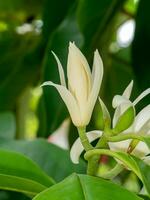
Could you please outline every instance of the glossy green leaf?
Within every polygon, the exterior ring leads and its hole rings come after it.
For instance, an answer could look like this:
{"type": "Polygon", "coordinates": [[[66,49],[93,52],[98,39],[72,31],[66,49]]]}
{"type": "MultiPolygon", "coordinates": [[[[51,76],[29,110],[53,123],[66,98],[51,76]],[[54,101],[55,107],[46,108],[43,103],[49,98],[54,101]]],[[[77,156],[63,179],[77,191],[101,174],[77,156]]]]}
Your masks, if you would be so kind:
{"type": "Polygon", "coordinates": [[[129,107],[119,118],[113,130],[115,133],[119,133],[129,128],[133,122],[134,120],[135,115],[135,111],[133,107],[129,107]]]}
{"type": "Polygon", "coordinates": [[[34,200],[46,200],[51,199],[60,200],[67,200],[65,199],[72,200],[78,200],[76,199],[85,200],[100,200],[98,199],[107,200],[120,200],[120,198],[123,200],[138,200],[142,199],[138,197],[133,193],[132,193],[125,189],[115,184],[97,177],[93,177],[85,175],[81,175],[73,174],[60,183],[59,183],[45,191],[41,193],[34,198],[34,200]]]}
{"type": "Polygon", "coordinates": [[[0,113],[0,138],[3,139],[1,138],[9,139],[13,139],[15,135],[16,127],[16,123],[15,118],[13,113],[9,112],[2,112],[4,113],[0,113]]]}
{"type": "Polygon", "coordinates": [[[54,184],[54,181],[47,175],[32,161],[23,155],[21,154],[2,149],[0,149],[0,189],[15,191],[25,193],[31,196],[34,196],[48,187],[49,187],[54,184]]]}
{"type": "Polygon", "coordinates": [[[59,181],[63,179],[67,176],[74,172],[79,173],[85,173],[86,171],[86,165],[81,159],[79,165],[75,165],[71,162],[70,158],[70,154],[69,151],[64,150],[54,145],[47,142],[46,140],[42,139],[36,139],[38,140],[30,141],[16,141],[0,140],[0,147],[3,148],[13,151],[21,152],[38,164],[48,175],[54,179],[54,180],[59,181]]]}

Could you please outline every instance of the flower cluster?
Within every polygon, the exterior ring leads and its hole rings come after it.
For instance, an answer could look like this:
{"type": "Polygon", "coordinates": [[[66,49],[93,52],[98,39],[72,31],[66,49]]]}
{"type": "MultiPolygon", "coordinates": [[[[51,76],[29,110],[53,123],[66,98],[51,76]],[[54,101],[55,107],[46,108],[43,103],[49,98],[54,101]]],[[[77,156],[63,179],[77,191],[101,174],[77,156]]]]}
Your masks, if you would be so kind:
{"type": "Polygon", "coordinates": [[[98,98],[100,89],[103,76],[103,65],[102,60],[97,49],[94,54],[92,73],[86,59],[79,49],[78,49],[74,43],[70,43],[69,48],[67,68],[67,75],[68,83],[66,83],[64,72],[60,61],[54,52],[53,54],[57,62],[60,77],[61,85],[55,84],[50,81],[43,83],[42,86],[50,85],[56,88],[67,107],[71,117],[73,123],[78,129],[80,137],[75,141],[72,147],[70,152],[71,158],[74,163],[78,163],[81,153],[85,150],[87,151],[93,148],[101,148],[101,141],[105,136],[105,140],[103,142],[103,146],[106,142],[106,147],[113,151],[122,151],[136,155],[141,157],[147,155],[149,152],[149,150],[145,143],[141,141],[136,139],[136,135],[146,135],[150,134],[150,104],[145,107],[137,114],[135,107],[144,97],[150,93],[150,88],[146,90],[142,93],[132,102],[130,98],[133,86],[133,82],[132,80],[124,91],[122,95],[117,95],[113,98],[112,105],[115,110],[114,115],[112,120],[106,106],[99,96],[98,98]],[[92,113],[97,99],[99,99],[101,122],[101,130],[96,130],[89,132],[85,133],[85,128],[88,124],[91,118],[92,113]],[[96,147],[92,147],[91,142],[99,138],[99,140],[96,147]],[[120,139],[114,141],[112,138],[119,136],[120,139]]]}
{"type": "MultiPolygon", "coordinates": [[[[150,134],[150,104],[145,107],[136,115],[135,114],[135,105],[143,98],[150,93],[150,88],[146,90],[140,95],[132,102],[129,100],[131,93],[133,85],[133,81],[131,81],[131,82],[127,87],[121,96],[120,95],[116,95],[113,99],[113,100],[112,104],[115,109],[114,115],[112,121],[112,134],[116,136],[115,128],[116,130],[117,124],[122,126],[119,128],[122,129],[122,130],[116,134],[121,134],[127,135],[129,134],[146,135],[150,134]],[[123,121],[123,125],[119,119],[124,116],[127,118],[123,121]],[[129,112],[129,108],[133,108],[133,113],[129,112]],[[125,113],[130,115],[124,115],[125,113]]],[[[122,151],[127,152],[133,150],[132,151],[132,154],[137,156],[144,157],[144,156],[149,154],[150,150],[144,142],[130,139],[127,140],[125,140],[117,142],[109,142],[109,148],[114,151],[122,151]],[[132,141],[136,141],[135,144],[136,147],[134,149],[134,142],[132,141]],[[131,148],[133,144],[133,149],[131,148]]],[[[79,163],[79,158],[84,149],[80,139],[79,137],[74,143],[71,150],[71,158],[74,163],[79,163]],[[75,150],[78,149],[77,151],[75,150]]],[[[103,130],[97,131],[98,130],[94,131],[87,132],[87,136],[90,142],[91,142],[101,137],[103,133],[103,130]]],[[[103,111],[105,114],[105,118],[109,119],[110,121],[110,116],[108,111],[101,99],[100,102],[103,107],[103,111]]]]}

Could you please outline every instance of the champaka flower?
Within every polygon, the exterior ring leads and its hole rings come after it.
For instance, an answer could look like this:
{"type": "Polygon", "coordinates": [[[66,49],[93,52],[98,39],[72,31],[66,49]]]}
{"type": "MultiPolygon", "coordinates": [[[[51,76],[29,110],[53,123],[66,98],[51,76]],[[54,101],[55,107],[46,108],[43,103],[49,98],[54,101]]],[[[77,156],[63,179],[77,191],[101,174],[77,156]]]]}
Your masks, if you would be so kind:
{"type": "Polygon", "coordinates": [[[57,54],[53,53],[58,65],[58,67],[60,78],[61,85],[57,84],[52,83],[54,82],[48,81],[43,83],[42,86],[47,86],[45,85],[53,86],[56,88],[67,107],[74,125],[78,127],[82,127],[86,126],[89,122],[99,93],[103,75],[103,64],[100,56],[98,50],[94,51],[94,56],[92,74],[89,65],[86,59],[79,49],[77,48],[75,44],[70,42],[69,47],[69,49],[67,67],[68,89],[66,82],[63,68],[60,61],[56,55],[57,54]]]}
{"type": "MultiPolygon", "coordinates": [[[[150,94],[150,88],[147,89],[143,92],[132,102],[128,99],[130,98],[133,86],[133,81],[131,81],[131,82],[128,86],[124,92],[122,96],[118,95],[115,96],[113,100],[113,107],[116,108],[113,119],[113,126],[114,128],[118,119],[122,114],[123,113],[125,108],[129,107],[131,105],[136,106],[136,104],[140,102],[143,98],[149,94],[150,94]]],[[[140,111],[135,117],[133,124],[126,130],[122,132],[122,134],[126,134],[130,133],[144,135],[149,135],[150,133],[150,104],[149,104],[140,111]]],[[[126,152],[128,149],[130,145],[132,140],[130,139],[128,140],[117,142],[109,142],[109,146],[111,150],[118,151],[122,151],[126,152]]],[[[137,145],[132,152],[132,154],[137,156],[142,157],[148,154],[150,151],[146,144],[144,142],[140,141],[137,145]]]]}
{"type": "MultiPolygon", "coordinates": [[[[150,93],[150,88],[149,88],[143,92],[132,102],[128,99],[130,98],[133,86],[133,82],[132,80],[125,90],[122,95],[117,95],[113,98],[113,102],[112,103],[115,110],[114,116],[112,122],[113,122],[112,127],[113,128],[114,128],[119,118],[130,106],[134,106],[141,101],[144,97],[150,93]]],[[[126,130],[120,133],[123,134],[132,133],[137,134],[141,134],[145,135],[150,134],[150,104],[149,104],[138,113],[134,120],[134,121],[130,127],[126,130]]],[[[79,163],[79,158],[84,149],[81,143],[80,138],[78,138],[74,143],[71,149],[70,154],[70,155],[72,162],[76,164],[79,163]]],[[[109,146],[111,150],[116,151],[122,151],[127,152],[127,151],[132,140],[131,139],[118,142],[109,142],[109,146]]],[[[145,143],[141,141],[140,141],[135,148],[132,153],[134,155],[142,157],[148,154],[149,153],[149,149],[145,143]]],[[[96,131],[87,132],[87,136],[90,142],[94,141],[102,136],[103,132],[101,131],[96,130],[96,131]]],[[[108,118],[110,118],[108,110],[104,103],[100,100],[101,105],[104,111],[108,118]]]]}

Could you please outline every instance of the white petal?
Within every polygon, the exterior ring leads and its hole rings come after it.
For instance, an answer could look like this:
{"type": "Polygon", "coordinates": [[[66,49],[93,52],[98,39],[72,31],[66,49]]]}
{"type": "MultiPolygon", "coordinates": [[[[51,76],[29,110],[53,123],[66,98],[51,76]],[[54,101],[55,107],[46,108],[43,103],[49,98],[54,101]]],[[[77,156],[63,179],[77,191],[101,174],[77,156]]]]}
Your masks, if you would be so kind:
{"type": "Polygon", "coordinates": [[[147,145],[143,142],[139,142],[133,151],[132,154],[138,157],[142,157],[150,153],[150,150],[147,145]]]}
{"type": "Polygon", "coordinates": [[[85,57],[79,49],[80,48],[76,48],[78,47],[74,44],[76,43],[71,43],[70,41],[69,48],[73,50],[73,51],[81,62],[86,72],[88,77],[90,80],[91,82],[91,71],[88,63],[85,57]]]}
{"type": "Polygon", "coordinates": [[[136,132],[140,132],[140,131],[141,129],[141,132],[144,127],[145,126],[146,126],[148,122],[149,124],[150,116],[150,105],[147,106],[141,110],[135,118],[134,127],[134,131],[136,132]]]}
{"type": "Polygon", "coordinates": [[[127,140],[126,140],[118,142],[109,142],[109,146],[111,150],[116,151],[121,151],[126,152],[128,148],[131,141],[131,139],[127,140]]]}
{"type": "MultiPolygon", "coordinates": [[[[74,164],[78,164],[79,163],[79,159],[81,154],[84,150],[84,147],[83,147],[81,142],[79,137],[74,143],[72,146],[70,153],[70,155],[71,159],[74,164]]],[[[102,134],[102,132],[100,131],[90,131],[92,132],[88,132],[86,133],[89,140],[89,142],[91,142],[95,140],[101,136],[102,134]]]]}
{"type": "Polygon", "coordinates": [[[112,122],[113,129],[115,127],[118,120],[121,115],[121,107],[119,105],[115,110],[112,122]]]}
{"type": "Polygon", "coordinates": [[[145,134],[149,135],[150,133],[150,118],[144,125],[142,128],[142,130],[141,130],[143,134],[145,134]]]}
{"type": "Polygon", "coordinates": [[[129,99],[131,94],[133,85],[133,81],[131,81],[129,85],[127,87],[123,93],[123,95],[115,95],[113,99],[112,104],[113,108],[117,108],[116,109],[114,113],[113,122],[113,128],[114,128],[119,118],[128,107],[132,105],[132,103],[129,99]]]}
{"type": "Polygon", "coordinates": [[[150,94],[150,88],[147,89],[143,92],[134,100],[133,105],[135,105],[146,96],[149,94],[150,94]]]}
{"type": "MultiPolygon", "coordinates": [[[[127,152],[127,150],[131,141],[133,140],[130,139],[128,140],[117,142],[109,142],[109,146],[111,150],[116,151],[127,152]]],[[[134,155],[140,158],[150,153],[150,151],[147,145],[143,142],[139,142],[135,148],[132,153],[132,155],[134,155]]],[[[117,161],[117,162],[121,163],[120,161],[116,159],[117,161]]]]}
{"type": "Polygon", "coordinates": [[[45,85],[54,86],[56,88],[60,95],[67,107],[73,122],[75,126],[82,126],[82,120],[81,122],[80,112],[77,104],[75,99],[72,95],[67,88],[61,85],[55,84],[50,81],[46,81],[48,82],[44,82],[41,86],[47,86],[45,85]]]}
{"type": "MultiPolygon", "coordinates": [[[[79,80],[78,79],[84,74],[86,81],[81,84],[84,84],[86,83],[86,86],[88,91],[84,91],[88,93],[89,93],[91,89],[91,71],[88,63],[85,57],[82,53],[76,46],[75,44],[70,42],[69,45],[69,49],[68,60],[67,67],[68,85],[69,89],[74,90],[74,86],[75,88],[77,84],[78,85],[79,80]],[[73,80],[77,82],[73,83],[72,82],[73,80]],[[76,76],[78,77],[75,77],[76,76]]],[[[80,87],[84,87],[84,85],[80,85],[80,87]]]]}
{"type": "Polygon", "coordinates": [[[69,89],[75,98],[77,102],[80,109],[81,117],[82,119],[85,123],[85,125],[89,122],[88,113],[86,113],[88,97],[91,90],[91,74],[89,66],[85,58],[78,48],[75,45],[75,44],[70,43],[69,48],[68,60],[67,67],[68,85],[69,89]]]}
{"type": "Polygon", "coordinates": [[[94,72],[93,79],[93,83],[91,92],[89,96],[88,103],[88,111],[90,117],[92,113],[94,107],[99,94],[100,89],[103,76],[103,63],[98,51],[97,49],[94,54],[94,60],[93,64],[94,72]]]}
{"type": "Polygon", "coordinates": [[[113,108],[116,108],[122,104],[129,103],[131,103],[127,98],[121,95],[115,95],[113,99],[112,104],[113,108]]]}
{"type": "Polygon", "coordinates": [[[133,80],[132,80],[127,87],[123,93],[123,96],[127,98],[128,100],[130,98],[133,86],[133,80]]]}
{"type": "MultiPolygon", "coordinates": [[[[133,140],[130,139],[128,140],[126,140],[118,142],[109,142],[108,144],[110,148],[110,150],[115,151],[123,152],[127,152],[127,150],[131,141],[133,140]]],[[[120,160],[116,159],[115,160],[120,164],[122,164],[122,162],[120,160]]]]}
{"type": "Polygon", "coordinates": [[[145,156],[144,158],[143,156],[143,161],[149,165],[150,165],[150,156],[145,156]]]}
{"type": "Polygon", "coordinates": [[[64,72],[62,65],[59,59],[56,54],[52,51],[52,53],[54,56],[57,62],[59,73],[61,85],[62,85],[66,87],[66,84],[64,72]]]}

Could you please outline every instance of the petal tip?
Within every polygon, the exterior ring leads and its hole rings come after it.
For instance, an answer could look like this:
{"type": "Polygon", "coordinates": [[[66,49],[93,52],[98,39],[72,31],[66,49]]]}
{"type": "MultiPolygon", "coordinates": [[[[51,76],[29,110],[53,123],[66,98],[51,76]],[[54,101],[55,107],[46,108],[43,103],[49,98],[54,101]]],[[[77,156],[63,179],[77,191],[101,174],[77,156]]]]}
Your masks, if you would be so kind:
{"type": "Polygon", "coordinates": [[[40,87],[41,87],[49,85],[52,85],[52,82],[51,81],[47,81],[40,85],[40,87]]]}
{"type": "Polygon", "coordinates": [[[99,54],[99,52],[97,48],[94,53],[97,54],[99,54]]]}
{"type": "Polygon", "coordinates": [[[74,40],[72,43],[71,40],[69,43],[69,47],[75,47],[76,46],[74,40]]]}
{"type": "Polygon", "coordinates": [[[131,80],[129,84],[129,87],[131,87],[131,90],[133,88],[134,80],[131,80]]]}
{"type": "Polygon", "coordinates": [[[56,55],[52,49],[51,52],[53,55],[56,55]]]}

